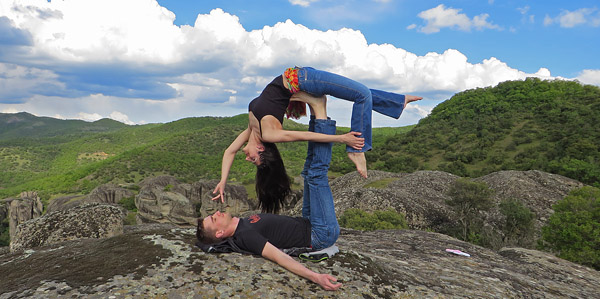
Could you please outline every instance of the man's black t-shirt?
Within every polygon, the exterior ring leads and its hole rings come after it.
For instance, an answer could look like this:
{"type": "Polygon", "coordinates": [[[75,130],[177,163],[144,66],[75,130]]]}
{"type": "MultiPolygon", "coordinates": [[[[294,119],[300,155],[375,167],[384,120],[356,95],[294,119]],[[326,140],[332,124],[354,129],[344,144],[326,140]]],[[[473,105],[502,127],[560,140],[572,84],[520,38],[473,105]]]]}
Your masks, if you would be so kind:
{"type": "Polygon", "coordinates": [[[311,243],[311,227],[310,223],[307,219],[300,217],[294,217],[272,214],[256,214],[246,218],[241,218],[234,234],[232,237],[235,244],[242,249],[261,256],[267,241],[278,248],[283,249],[297,247],[310,247],[311,243]]]}

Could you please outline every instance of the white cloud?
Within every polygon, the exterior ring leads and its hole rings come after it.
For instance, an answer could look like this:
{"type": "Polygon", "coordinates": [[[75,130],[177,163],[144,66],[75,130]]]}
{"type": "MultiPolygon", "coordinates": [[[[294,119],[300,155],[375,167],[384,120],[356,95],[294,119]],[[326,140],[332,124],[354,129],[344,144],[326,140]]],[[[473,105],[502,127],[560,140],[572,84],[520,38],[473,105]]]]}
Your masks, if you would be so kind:
{"type": "Polygon", "coordinates": [[[564,10],[557,16],[553,18],[548,15],[545,16],[544,21],[544,25],[548,26],[557,23],[564,28],[571,28],[582,25],[586,25],[594,27],[600,27],[600,11],[596,8],[582,8],[577,10],[573,11],[564,10]]]}
{"type": "Polygon", "coordinates": [[[585,84],[588,84],[600,86],[600,70],[583,70],[576,79],[585,84]]]}
{"type": "Polygon", "coordinates": [[[469,31],[472,29],[480,30],[487,29],[492,29],[501,30],[500,26],[487,22],[488,14],[481,14],[470,19],[466,14],[460,13],[461,9],[447,8],[442,4],[441,4],[434,8],[420,12],[418,16],[426,22],[426,26],[418,26],[414,24],[409,26],[408,29],[418,28],[419,31],[427,34],[440,32],[439,31],[444,28],[450,28],[462,31],[469,31]]]}
{"type": "Polygon", "coordinates": [[[80,112],[78,115],[77,119],[79,119],[92,122],[95,121],[99,120],[103,118],[100,114],[96,113],[92,113],[80,112]]]}
{"type": "Polygon", "coordinates": [[[135,123],[131,121],[127,115],[118,111],[114,111],[107,117],[109,118],[126,124],[131,125],[135,124],[135,123]]]}
{"type": "Polygon", "coordinates": [[[289,0],[289,1],[292,5],[296,5],[304,7],[306,7],[310,6],[311,3],[317,2],[320,0],[289,0]]]}
{"type": "MultiPolygon", "coordinates": [[[[445,100],[454,93],[470,88],[494,85],[502,81],[522,79],[529,76],[550,77],[549,73],[541,70],[534,74],[522,72],[493,57],[472,64],[463,53],[453,49],[420,56],[389,44],[369,44],[360,31],[345,28],[325,31],[311,29],[290,20],[249,32],[241,25],[238,17],[217,9],[198,15],[194,25],[173,26],[174,15],[151,0],[108,0],[66,1],[0,0],[0,16],[6,16],[18,32],[27,32],[32,44],[19,54],[9,57],[13,63],[0,65],[0,111],[26,111],[40,115],[60,115],[65,117],[92,120],[108,117],[128,123],[164,122],[192,116],[212,115],[229,116],[247,112],[247,105],[273,78],[289,66],[298,65],[311,66],[344,75],[364,83],[371,88],[425,96],[426,100],[406,110],[400,121],[390,120],[394,125],[415,123],[435,105],[425,106],[435,101],[445,100]]],[[[427,30],[451,27],[470,29],[496,27],[487,21],[487,14],[482,14],[471,19],[457,10],[440,5],[438,14],[430,12],[432,21],[427,30]]],[[[351,104],[338,104],[340,109],[331,111],[341,125],[348,125],[351,104]]],[[[377,118],[375,125],[387,125],[390,121],[377,118]]]]}

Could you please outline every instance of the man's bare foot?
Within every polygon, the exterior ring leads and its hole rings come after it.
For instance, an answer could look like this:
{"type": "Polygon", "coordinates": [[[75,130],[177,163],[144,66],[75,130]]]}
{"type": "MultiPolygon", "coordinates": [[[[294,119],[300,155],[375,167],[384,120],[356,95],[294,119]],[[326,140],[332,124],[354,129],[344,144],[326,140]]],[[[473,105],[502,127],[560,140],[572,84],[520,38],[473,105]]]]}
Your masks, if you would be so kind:
{"type": "Polygon", "coordinates": [[[417,101],[422,99],[422,97],[415,96],[409,95],[405,95],[405,100],[403,109],[406,108],[406,105],[411,102],[417,101]]]}
{"type": "Polygon", "coordinates": [[[365,154],[364,152],[348,152],[348,157],[353,161],[356,166],[357,170],[362,177],[367,178],[367,168],[365,154]]]}

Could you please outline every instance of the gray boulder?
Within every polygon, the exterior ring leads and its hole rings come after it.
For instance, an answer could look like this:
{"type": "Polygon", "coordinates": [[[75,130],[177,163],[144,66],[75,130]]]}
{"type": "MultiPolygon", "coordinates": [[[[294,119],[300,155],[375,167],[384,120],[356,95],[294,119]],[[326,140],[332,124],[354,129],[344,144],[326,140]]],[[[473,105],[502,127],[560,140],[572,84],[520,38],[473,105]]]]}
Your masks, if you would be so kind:
{"type": "MultiPolygon", "coordinates": [[[[393,209],[405,214],[410,227],[416,229],[427,229],[440,230],[451,221],[451,212],[445,202],[449,198],[444,194],[455,180],[460,177],[440,171],[419,171],[412,173],[394,173],[372,170],[367,179],[362,178],[356,171],[337,178],[330,182],[334,200],[336,213],[339,218],[346,209],[355,208],[370,212],[377,210],[393,209]]],[[[300,198],[295,208],[288,212],[289,215],[301,215],[302,198],[300,198]]]]}
{"type": "Polygon", "coordinates": [[[114,206],[93,203],[76,207],[65,211],[59,211],[46,214],[43,216],[21,223],[17,228],[14,235],[11,239],[10,246],[10,251],[13,252],[35,247],[63,242],[65,241],[86,238],[106,238],[121,234],[123,231],[123,221],[125,214],[123,210],[114,206]]]}
{"type": "Polygon", "coordinates": [[[219,181],[201,181],[190,184],[182,183],[171,176],[160,176],[147,179],[140,183],[141,190],[134,200],[138,209],[137,220],[138,224],[147,223],[172,223],[180,225],[196,225],[197,217],[204,217],[215,212],[216,210],[227,211],[235,215],[242,215],[253,208],[247,198],[247,194],[243,186],[231,185],[227,185],[226,190],[226,202],[216,201],[211,200],[213,196],[212,192],[219,181]]]}
{"type": "Polygon", "coordinates": [[[19,198],[15,199],[9,199],[10,204],[9,209],[9,219],[10,235],[11,241],[15,235],[17,230],[17,226],[22,223],[31,219],[41,216],[43,212],[43,205],[37,192],[33,192],[27,191],[20,194],[19,198]]]}
{"type": "Polygon", "coordinates": [[[227,254],[205,254],[195,246],[194,229],[177,228],[171,225],[153,224],[134,227],[121,235],[105,239],[88,239],[47,246],[23,252],[0,255],[0,273],[4,274],[0,282],[0,298],[73,298],[88,297],[107,298],[111,296],[134,298],[323,298],[597,298],[600,275],[598,271],[565,261],[543,252],[518,248],[506,248],[498,252],[470,244],[436,233],[408,230],[395,230],[368,232],[343,230],[337,244],[341,251],[331,259],[317,263],[303,263],[316,272],[333,274],[344,285],[340,290],[333,292],[327,291],[263,258],[235,253],[227,254]],[[467,257],[448,253],[444,249],[458,249],[471,255],[467,257]]]}
{"type": "Polygon", "coordinates": [[[47,212],[62,211],[78,206],[90,203],[99,203],[116,204],[123,199],[128,197],[132,197],[135,195],[133,191],[123,188],[113,184],[106,184],[97,187],[87,195],[74,195],[62,197],[51,200],[47,207],[47,212]]]}

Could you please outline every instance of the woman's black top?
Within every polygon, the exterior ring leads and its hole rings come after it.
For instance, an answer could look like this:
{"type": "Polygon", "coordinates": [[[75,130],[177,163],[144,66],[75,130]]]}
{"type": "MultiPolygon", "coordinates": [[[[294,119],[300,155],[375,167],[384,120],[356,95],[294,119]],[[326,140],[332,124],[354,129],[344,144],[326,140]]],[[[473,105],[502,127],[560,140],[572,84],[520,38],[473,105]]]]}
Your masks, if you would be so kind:
{"type": "Polygon", "coordinates": [[[283,117],[288,106],[292,93],[283,84],[282,74],[267,85],[260,95],[249,103],[249,109],[259,121],[259,125],[262,118],[267,115],[271,115],[278,119],[282,125],[283,123],[283,117]]]}

